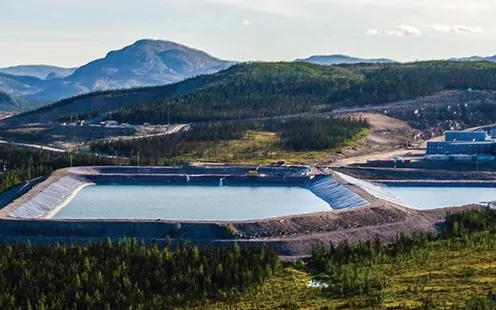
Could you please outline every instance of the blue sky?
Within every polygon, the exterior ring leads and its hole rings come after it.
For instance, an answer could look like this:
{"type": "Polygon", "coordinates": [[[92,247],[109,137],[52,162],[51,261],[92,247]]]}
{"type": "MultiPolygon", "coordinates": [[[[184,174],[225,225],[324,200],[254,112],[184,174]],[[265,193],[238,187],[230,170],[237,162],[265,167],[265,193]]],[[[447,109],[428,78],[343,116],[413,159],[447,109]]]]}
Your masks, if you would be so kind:
{"type": "Polygon", "coordinates": [[[317,54],[345,54],[362,57],[387,57],[402,61],[445,58],[453,56],[484,55],[496,55],[496,25],[493,21],[496,14],[496,1],[490,0],[247,0],[5,0],[0,2],[0,66],[20,64],[44,63],[65,66],[77,66],[105,56],[108,51],[118,49],[142,38],[171,40],[204,50],[220,58],[235,60],[291,60],[317,54]]]}

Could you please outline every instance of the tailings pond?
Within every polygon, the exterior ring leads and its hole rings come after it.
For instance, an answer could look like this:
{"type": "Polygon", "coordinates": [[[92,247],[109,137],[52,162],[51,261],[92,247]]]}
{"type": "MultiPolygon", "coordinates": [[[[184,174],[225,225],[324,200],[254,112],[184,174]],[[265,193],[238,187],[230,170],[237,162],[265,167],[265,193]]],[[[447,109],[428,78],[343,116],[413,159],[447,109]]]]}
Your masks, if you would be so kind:
{"type": "Polygon", "coordinates": [[[84,188],[69,204],[52,217],[56,219],[146,219],[220,221],[253,220],[319,212],[332,210],[329,204],[317,197],[308,189],[300,187],[274,186],[186,186],[178,185],[171,186],[117,185],[98,185],[84,188]]]}
{"type": "Polygon", "coordinates": [[[383,190],[392,195],[399,200],[418,209],[430,209],[454,206],[483,202],[496,201],[496,187],[383,187],[383,190]]]}

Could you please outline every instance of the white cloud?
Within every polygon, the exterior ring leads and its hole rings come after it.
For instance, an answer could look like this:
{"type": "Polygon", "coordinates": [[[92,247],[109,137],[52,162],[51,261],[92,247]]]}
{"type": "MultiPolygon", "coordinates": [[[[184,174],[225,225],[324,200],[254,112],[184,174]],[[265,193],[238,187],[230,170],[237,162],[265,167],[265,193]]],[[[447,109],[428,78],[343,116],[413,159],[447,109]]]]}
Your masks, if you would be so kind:
{"type": "Polygon", "coordinates": [[[380,31],[374,28],[371,28],[366,30],[365,34],[371,36],[380,36],[383,34],[380,31]]]}
{"type": "Polygon", "coordinates": [[[403,37],[404,36],[421,36],[421,31],[417,28],[413,26],[407,25],[400,25],[392,29],[384,30],[387,35],[403,37]]]}
{"type": "Polygon", "coordinates": [[[437,24],[439,25],[433,25],[432,28],[436,31],[448,33],[455,33],[459,34],[464,33],[482,33],[485,31],[480,27],[474,27],[463,25],[441,25],[437,24]]]}
{"type": "Polygon", "coordinates": [[[245,26],[250,26],[251,24],[252,23],[248,20],[245,20],[241,23],[245,26]]]}

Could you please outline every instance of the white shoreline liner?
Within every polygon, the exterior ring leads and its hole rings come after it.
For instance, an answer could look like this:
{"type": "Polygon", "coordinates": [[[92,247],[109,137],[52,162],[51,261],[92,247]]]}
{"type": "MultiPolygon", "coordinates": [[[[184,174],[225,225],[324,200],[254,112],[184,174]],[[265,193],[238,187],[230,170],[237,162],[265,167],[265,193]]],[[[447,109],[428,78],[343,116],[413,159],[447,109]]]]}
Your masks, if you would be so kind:
{"type": "Polygon", "coordinates": [[[337,175],[345,181],[360,188],[376,198],[384,200],[395,204],[404,207],[416,210],[419,210],[419,208],[404,202],[386,191],[379,186],[366,181],[360,180],[356,178],[350,176],[336,171],[332,171],[337,175]]]}
{"type": "Polygon", "coordinates": [[[6,216],[11,217],[29,219],[29,218],[48,219],[52,217],[65,206],[85,187],[89,185],[94,185],[94,183],[89,182],[83,178],[73,175],[67,175],[50,184],[39,192],[35,194],[29,199],[13,210],[6,216]]]}
{"type": "Polygon", "coordinates": [[[88,186],[93,186],[97,184],[93,183],[83,183],[75,188],[69,195],[64,198],[62,202],[58,204],[52,209],[41,218],[47,219],[50,219],[70,203],[77,195],[81,190],[88,186]]]}

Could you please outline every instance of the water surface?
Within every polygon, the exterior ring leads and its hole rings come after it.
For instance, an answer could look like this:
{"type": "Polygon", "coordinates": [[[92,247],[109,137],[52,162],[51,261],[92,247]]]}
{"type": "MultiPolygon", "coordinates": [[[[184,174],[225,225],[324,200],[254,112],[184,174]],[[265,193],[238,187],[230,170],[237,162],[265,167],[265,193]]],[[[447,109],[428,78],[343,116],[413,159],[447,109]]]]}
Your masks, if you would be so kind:
{"type": "Polygon", "coordinates": [[[391,194],[403,202],[419,209],[430,209],[454,206],[463,205],[474,203],[494,201],[496,200],[496,187],[411,187],[382,187],[385,191],[391,194]]]}
{"type": "Polygon", "coordinates": [[[57,219],[157,219],[180,220],[249,220],[278,217],[333,210],[329,205],[305,188],[297,187],[275,186],[170,186],[98,185],[84,188],[70,203],[52,218],[57,219]]]}

